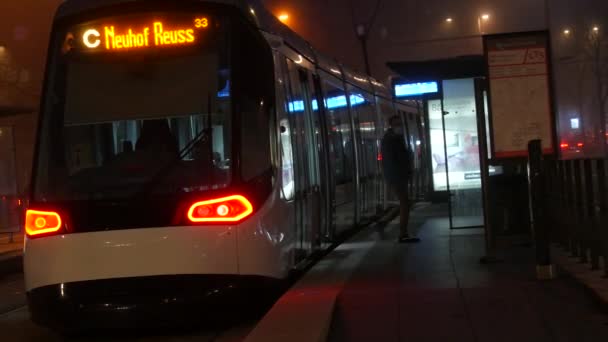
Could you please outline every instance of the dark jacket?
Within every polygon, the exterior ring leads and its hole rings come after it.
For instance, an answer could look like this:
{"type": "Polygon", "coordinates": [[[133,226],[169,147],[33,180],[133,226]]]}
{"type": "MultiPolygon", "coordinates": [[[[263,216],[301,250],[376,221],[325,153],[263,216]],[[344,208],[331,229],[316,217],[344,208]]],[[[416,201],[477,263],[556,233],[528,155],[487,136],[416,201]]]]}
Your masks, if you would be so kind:
{"type": "Polygon", "coordinates": [[[381,148],[384,176],[386,180],[389,184],[407,184],[407,182],[412,173],[410,152],[406,147],[403,135],[399,135],[394,132],[393,129],[389,129],[383,137],[381,148]]]}

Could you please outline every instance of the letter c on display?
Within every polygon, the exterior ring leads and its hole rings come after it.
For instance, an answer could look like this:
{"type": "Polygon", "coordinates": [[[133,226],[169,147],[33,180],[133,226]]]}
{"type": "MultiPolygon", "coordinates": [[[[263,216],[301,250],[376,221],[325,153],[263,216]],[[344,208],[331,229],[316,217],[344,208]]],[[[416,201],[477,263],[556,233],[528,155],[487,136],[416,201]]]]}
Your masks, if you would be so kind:
{"type": "Polygon", "coordinates": [[[101,35],[97,30],[93,29],[88,29],[83,35],[83,43],[89,48],[96,48],[101,44],[101,40],[99,38],[101,35]],[[95,39],[91,39],[91,36],[97,37],[95,39]]]}

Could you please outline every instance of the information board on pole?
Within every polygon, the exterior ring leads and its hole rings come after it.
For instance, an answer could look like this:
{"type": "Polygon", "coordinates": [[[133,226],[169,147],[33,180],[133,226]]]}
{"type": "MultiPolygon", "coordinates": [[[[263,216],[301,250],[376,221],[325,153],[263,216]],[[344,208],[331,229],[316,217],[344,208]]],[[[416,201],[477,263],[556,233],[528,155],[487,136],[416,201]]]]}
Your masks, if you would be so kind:
{"type": "Polygon", "coordinates": [[[554,152],[552,101],[551,97],[550,78],[549,38],[547,32],[534,32],[484,36],[484,49],[489,81],[491,117],[490,115],[493,156],[497,158],[520,157],[527,155],[527,145],[530,140],[541,139],[543,153],[550,154],[554,152]]]}

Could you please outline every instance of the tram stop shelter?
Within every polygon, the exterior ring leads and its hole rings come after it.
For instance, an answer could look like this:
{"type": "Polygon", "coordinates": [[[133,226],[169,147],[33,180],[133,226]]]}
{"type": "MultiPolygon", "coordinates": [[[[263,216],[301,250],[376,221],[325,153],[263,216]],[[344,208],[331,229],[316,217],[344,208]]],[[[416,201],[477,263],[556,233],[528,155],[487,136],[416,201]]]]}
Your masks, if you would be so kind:
{"type": "Polygon", "coordinates": [[[449,220],[451,229],[483,227],[486,222],[486,216],[498,240],[527,237],[530,232],[527,189],[526,158],[492,159],[489,153],[487,157],[489,161],[488,204],[484,212],[482,188],[480,143],[485,136],[487,152],[491,150],[491,140],[488,134],[490,117],[486,83],[487,75],[485,57],[481,54],[436,60],[389,62],[388,67],[399,75],[391,80],[395,97],[403,99],[419,99],[424,101],[424,115],[429,142],[427,152],[431,181],[429,192],[432,201],[448,203],[449,220]],[[476,81],[482,86],[476,87],[476,81]],[[481,102],[484,108],[478,108],[481,102]]]}

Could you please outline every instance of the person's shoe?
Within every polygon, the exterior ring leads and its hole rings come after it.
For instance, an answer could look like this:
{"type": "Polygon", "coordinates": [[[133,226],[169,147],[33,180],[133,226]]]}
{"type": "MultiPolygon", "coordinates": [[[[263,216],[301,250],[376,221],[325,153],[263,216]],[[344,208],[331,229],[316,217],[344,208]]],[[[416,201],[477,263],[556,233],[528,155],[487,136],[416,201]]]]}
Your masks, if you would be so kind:
{"type": "Polygon", "coordinates": [[[420,242],[420,239],[416,237],[411,237],[408,235],[404,236],[399,237],[399,243],[415,243],[420,242]]]}

